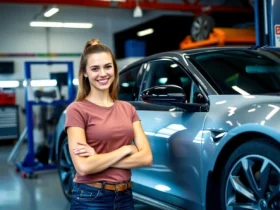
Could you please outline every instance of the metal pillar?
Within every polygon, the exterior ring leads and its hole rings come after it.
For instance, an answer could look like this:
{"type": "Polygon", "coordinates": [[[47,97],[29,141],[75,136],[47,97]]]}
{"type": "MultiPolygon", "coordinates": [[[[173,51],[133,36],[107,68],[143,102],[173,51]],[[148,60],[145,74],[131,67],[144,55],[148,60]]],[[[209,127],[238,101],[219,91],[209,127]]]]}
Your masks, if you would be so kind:
{"type": "Polygon", "coordinates": [[[274,47],[280,47],[280,15],[279,11],[280,5],[280,1],[274,0],[254,0],[255,17],[256,39],[256,45],[258,46],[262,46],[266,45],[274,47]]]}

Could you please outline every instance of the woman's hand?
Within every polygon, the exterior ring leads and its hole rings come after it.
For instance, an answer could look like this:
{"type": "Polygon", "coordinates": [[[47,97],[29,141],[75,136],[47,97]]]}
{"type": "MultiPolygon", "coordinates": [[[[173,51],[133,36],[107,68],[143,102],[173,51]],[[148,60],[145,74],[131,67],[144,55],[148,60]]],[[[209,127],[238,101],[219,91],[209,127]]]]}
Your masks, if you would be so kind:
{"type": "Polygon", "coordinates": [[[136,153],[139,152],[138,148],[134,145],[128,145],[131,146],[131,155],[136,153]]]}
{"type": "Polygon", "coordinates": [[[78,142],[79,147],[78,145],[78,147],[73,149],[74,154],[84,157],[92,156],[93,155],[97,154],[94,149],[95,148],[93,148],[87,144],[81,143],[78,142]]]}
{"type": "Polygon", "coordinates": [[[137,147],[134,145],[125,145],[121,147],[124,148],[125,148],[127,152],[126,151],[127,155],[131,155],[137,153],[138,151],[137,147]]]}

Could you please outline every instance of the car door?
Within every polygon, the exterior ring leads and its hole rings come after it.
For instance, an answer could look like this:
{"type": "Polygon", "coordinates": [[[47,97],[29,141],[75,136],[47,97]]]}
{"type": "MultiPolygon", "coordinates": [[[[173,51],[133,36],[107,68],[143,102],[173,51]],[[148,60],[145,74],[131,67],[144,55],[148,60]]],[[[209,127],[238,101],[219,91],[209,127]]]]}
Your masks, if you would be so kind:
{"type": "MultiPolygon", "coordinates": [[[[203,144],[202,133],[203,125],[207,112],[205,111],[196,111],[188,112],[173,106],[164,105],[164,106],[146,103],[140,101],[132,103],[136,108],[142,123],[143,128],[148,139],[153,153],[153,165],[150,167],[144,167],[133,169],[132,180],[133,178],[135,192],[150,198],[179,207],[186,209],[190,209],[199,208],[201,201],[201,146],[203,144]]],[[[192,80],[185,68],[176,61],[171,59],[161,59],[151,61],[143,65],[143,80],[140,87],[140,91],[158,85],[173,84],[182,87],[186,94],[186,103],[194,103],[194,97],[199,89],[196,82],[192,80]]]]}

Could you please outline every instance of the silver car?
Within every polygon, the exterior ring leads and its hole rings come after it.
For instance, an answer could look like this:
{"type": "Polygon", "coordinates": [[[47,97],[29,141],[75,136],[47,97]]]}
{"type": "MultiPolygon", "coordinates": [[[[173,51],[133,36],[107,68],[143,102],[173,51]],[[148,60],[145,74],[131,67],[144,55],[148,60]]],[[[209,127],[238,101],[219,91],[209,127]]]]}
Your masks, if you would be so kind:
{"type": "MultiPolygon", "coordinates": [[[[180,51],[166,52],[149,56],[133,63],[120,71],[120,86],[119,99],[128,101],[135,106],[152,149],[154,159],[151,167],[133,169],[132,174],[134,201],[164,209],[211,210],[272,209],[280,209],[280,52],[266,48],[228,47],[222,48],[208,48],[180,51]]],[[[75,172],[69,154],[67,144],[67,137],[63,129],[65,118],[64,113],[60,118],[57,128],[56,147],[58,170],[63,190],[67,198],[71,197],[72,178],[75,172]]]]}

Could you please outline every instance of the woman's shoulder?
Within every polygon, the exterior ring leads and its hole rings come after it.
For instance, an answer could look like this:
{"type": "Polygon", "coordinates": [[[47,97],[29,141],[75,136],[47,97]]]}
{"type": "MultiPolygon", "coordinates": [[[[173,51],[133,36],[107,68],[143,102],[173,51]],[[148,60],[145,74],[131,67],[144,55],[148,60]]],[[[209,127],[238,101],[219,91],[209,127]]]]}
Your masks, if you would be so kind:
{"type": "Polygon", "coordinates": [[[81,109],[81,105],[82,106],[86,103],[82,100],[80,101],[74,101],[70,103],[67,107],[67,109],[81,109]]]}
{"type": "Polygon", "coordinates": [[[117,100],[116,102],[118,105],[119,106],[120,106],[127,110],[131,110],[135,109],[133,105],[130,103],[126,101],[121,100],[117,100]]]}
{"type": "Polygon", "coordinates": [[[122,106],[131,107],[132,106],[129,102],[121,100],[116,100],[116,103],[122,106]]]}

